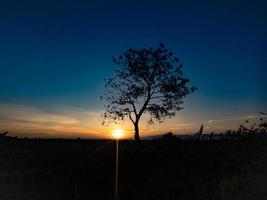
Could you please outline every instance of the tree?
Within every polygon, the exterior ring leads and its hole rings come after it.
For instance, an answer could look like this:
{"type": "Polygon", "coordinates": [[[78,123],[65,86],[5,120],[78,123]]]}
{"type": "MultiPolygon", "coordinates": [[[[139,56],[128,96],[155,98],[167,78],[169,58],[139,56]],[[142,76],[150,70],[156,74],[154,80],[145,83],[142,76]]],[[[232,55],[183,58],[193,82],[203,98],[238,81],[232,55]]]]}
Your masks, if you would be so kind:
{"type": "Polygon", "coordinates": [[[153,124],[155,120],[160,123],[167,118],[175,115],[175,112],[182,109],[181,105],[183,102],[184,97],[193,92],[197,88],[188,86],[189,79],[184,77],[182,69],[183,66],[180,62],[178,58],[174,56],[172,52],[168,51],[162,42],[158,48],[129,49],[117,58],[113,57],[113,63],[119,67],[115,72],[115,76],[106,80],[106,92],[103,98],[107,101],[106,110],[103,116],[103,125],[108,125],[113,122],[117,123],[122,122],[127,118],[129,118],[133,125],[135,130],[134,136],[135,140],[140,140],[139,131],[139,123],[142,116],[145,113],[149,114],[150,118],[147,124],[153,124]]]}
{"type": "Polygon", "coordinates": [[[194,138],[200,140],[203,132],[203,129],[204,127],[202,123],[199,130],[196,134],[195,132],[194,138]]]}
{"type": "Polygon", "coordinates": [[[4,137],[10,132],[6,131],[8,132],[0,133],[0,137],[4,137]]]}

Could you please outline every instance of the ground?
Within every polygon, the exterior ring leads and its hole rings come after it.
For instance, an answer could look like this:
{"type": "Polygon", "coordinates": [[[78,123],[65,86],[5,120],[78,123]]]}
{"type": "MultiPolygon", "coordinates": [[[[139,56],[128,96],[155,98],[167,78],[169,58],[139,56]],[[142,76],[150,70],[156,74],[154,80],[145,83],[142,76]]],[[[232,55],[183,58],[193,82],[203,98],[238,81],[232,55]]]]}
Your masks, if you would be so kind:
{"type": "MultiPolygon", "coordinates": [[[[254,139],[203,141],[155,140],[143,141],[140,145],[130,141],[120,141],[119,146],[119,200],[141,199],[165,200],[180,199],[186,200],[237,199],[264,199],[267,195],[267,139],[254,139]]],[[[114,199],[115,145],[115,140],[71,140],[49,139],[1,139],[0,144],[0,200],[85,200],[114,199]]]]}

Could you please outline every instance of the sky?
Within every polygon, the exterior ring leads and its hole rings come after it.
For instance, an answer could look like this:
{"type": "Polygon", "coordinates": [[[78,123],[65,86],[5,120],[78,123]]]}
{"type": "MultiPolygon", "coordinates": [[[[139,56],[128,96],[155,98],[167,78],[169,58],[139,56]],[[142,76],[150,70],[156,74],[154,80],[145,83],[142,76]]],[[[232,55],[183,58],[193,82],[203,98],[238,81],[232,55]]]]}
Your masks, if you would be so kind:
{"type": "MultiPolygon", "coordinates": [[[[267,12],[267,3],[263,1],[237,1],[233,0],[193,1],[156,0],[152,1],[107,1],[103,0],[93,1],[70,0],[58,1],[54,0],[38,1],[0,0],[0,132],[8,130],[12,135],[32,137],[77,137],[108,138],[112,130],[119,126],[102,127],[100,115],[104,112],[104,103],[99,97],[105,92],[104,79],[112,76],[115,67],[112,63],[112,56],[117,56],[129,48],[138,48],[157,47],[161,41],[183,62],[185,75],[189,77],[193,86],[197,86],[199,90],[185,98],[184,110],[178,112],[175,117],[159,125],[147,126],[143,120],[141,126],[141,135],[146,136],[171,131],[177,134],[184,134],[197,132],[201,124],[204,124],[204,132],[219,132],[236,128],[246,119],[255,119],[259,117],[259,112],[267,112],[267,61],[267,12]]],[[[131,136],[133,130],[129,123],[119,127],[124,129],[126,134],[131,136]]]]}

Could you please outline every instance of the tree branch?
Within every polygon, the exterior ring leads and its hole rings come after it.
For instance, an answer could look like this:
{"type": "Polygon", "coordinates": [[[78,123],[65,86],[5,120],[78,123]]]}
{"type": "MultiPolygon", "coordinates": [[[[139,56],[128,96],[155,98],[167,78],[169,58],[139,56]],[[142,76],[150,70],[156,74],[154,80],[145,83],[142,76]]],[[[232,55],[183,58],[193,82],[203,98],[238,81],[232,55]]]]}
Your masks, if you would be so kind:
{"type": "Polygon", "coordinates": [[[151,99],[155,99],[164,98],[166,96],[153,96],[155,97],[151,97],[151,99]]]}
{"type": "Polygon", "coordinates": [[[141,116],[146,109],[147,106],[151,99],[151,96],[150,89],[148,89],[148,95],[146,100],[143,106],[138,115],[137,116],[139,120],[141,116]]]}
{"type": "Polygon", "coordinates": [[[135,115],[137,116],[137,113],[136,108],[133,102],[129,96],[127,96],[129,100],[131,105],[132,105],[135,115]]]}
{"type": "Polygon", "coordinates": [[[134,121],[131,115],[131,113],[129,113],[129,118],[132,122],[134,125],[134,121]]]}

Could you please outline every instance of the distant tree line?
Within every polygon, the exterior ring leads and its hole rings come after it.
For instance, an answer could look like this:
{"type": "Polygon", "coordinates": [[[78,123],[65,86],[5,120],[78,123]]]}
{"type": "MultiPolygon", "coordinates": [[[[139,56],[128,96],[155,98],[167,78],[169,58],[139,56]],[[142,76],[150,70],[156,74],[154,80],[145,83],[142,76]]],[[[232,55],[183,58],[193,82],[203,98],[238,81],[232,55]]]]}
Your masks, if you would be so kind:
{"type": "MultiPolygon", "coordinates": [[[[248,120],[245,121],[245,125],[240,125],[238,129],[236,130],[228,130],[223,133],[220,133],[216,134],[213,132],[206,134],[203,133],[204,127],[203,123],[202,125],[201,125],[198,132],[197,132],[193,135],[185,137],[186,136],[177,136],[171,132],[164,134],[161,138],[165,140],[175,139],[194,140],[236,140],[249,137],[258,137],[267,136],[267,122],[265,121],[264,121],[263,117],[261,117],[255,122],[248,120]]],[[[260,114],[264,116],[265,115],[267,115],[265,113],[261,112],[260,114]]]]}

